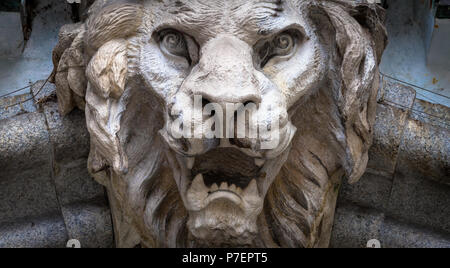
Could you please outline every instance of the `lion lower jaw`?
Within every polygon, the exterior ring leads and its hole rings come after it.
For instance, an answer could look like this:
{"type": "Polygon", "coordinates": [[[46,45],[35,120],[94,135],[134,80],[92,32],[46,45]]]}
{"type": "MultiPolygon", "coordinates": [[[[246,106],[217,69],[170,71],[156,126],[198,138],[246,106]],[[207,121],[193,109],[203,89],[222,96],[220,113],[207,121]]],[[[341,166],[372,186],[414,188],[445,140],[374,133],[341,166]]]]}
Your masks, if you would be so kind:
{"type": "Polygon", "coordinates": [[[194,240],[197,246],[212,247],[240,247],[251,246],[258,231],[257,222],[257,218],[261,212],[260,208],[249,214],[244,211],[232,201],[227,199],[217,199],[209,204],[206,208],[200,211],[189,211],[188,229],[194,240]]]}
{"type": "Polygon", "coordinates": [[[229,185],[225,182],[222,182],[221,185],[214,184],[210,187],[206,187],[202,174],[198,173],[186,193],[187,209],[191,211],[200,211],[206,209],[211,204],[223,200],[230,202],[247,214],[253,214],[255,210],[259,209],[263,203],[263,199],[260,195],[256,179],[251,180],[248,186],[243,190],[235,185],[229,185]]]}

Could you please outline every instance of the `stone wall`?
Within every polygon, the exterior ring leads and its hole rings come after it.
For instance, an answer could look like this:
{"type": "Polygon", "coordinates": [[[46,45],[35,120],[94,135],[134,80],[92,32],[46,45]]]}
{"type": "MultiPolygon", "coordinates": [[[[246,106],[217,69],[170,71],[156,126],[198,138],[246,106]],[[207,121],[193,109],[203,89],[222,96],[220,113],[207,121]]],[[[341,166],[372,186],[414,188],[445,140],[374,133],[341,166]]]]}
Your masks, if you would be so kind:
{"type": "MultiPolygon", "coordinates": [[[[339,197],[331,243],[331,247],[365,247],[369,239],[378,239],[383,247],[450,247],[450,175],[449,108],[430,104],[415,98],[415,90],[384,79],[379,96],[374,145],[370,153],[371,158],[367,172],[359,182],[353,185],[344,184],[339,197]]],[[[114,243],[110,213],[104,189],[93,181],[87,173],[87,161],[89,142],[83,112],[74,111],[62,119],[57,111],[53,85],[47,85],[37,94],[42,82],[33,85],[34,99],[8,109],[0,109],[0,247],[64,247],[69,239],[79,239],[83,247],[112,247],[114,243]]],[[[0,108],[31,98],[31,93],[0,100],[0,108]]]]}
{"type": "Polygon", "coordinates": [[[431,104],[415,98],[415,92],[412,88],[384,79],[379,95],[374,141],[366,174],[354,185],[344,184],[340,193],[335,219],[331,247],[365,247],[370,239],[378,239],[383,247],[443,247],[450,248],[450,143],[449,139],[450,121],[450,112],[448,107],[431,104]]]}
{"type": "MultiPolygon", "coordinates": [[[[54,93],[54,86],[49,84],[33,99],[30,94],[0,99],[0,161],[0,247],[65,247],[68,239],[78,239],[83,247],[113,247],[113,236],[110,212],[104,188],[91,179],[86,169],[89,150],[89,136],[85,126],[84,113],[77,110],[62,119],[58,114],[54,93]],[[22,104],[6,109],[2,107],[32,98],[22,104]]],[[[31,88],[35,94],[44,82],[39,82],[31,88]]]]}

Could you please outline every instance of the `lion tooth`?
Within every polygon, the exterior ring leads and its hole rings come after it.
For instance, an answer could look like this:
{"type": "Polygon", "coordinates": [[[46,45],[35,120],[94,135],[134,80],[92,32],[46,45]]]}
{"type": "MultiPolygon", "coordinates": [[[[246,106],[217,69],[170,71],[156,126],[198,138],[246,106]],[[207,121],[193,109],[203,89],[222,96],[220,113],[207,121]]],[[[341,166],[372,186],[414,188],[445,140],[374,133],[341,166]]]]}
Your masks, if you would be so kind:
{"type": "Polygon", "coordinates": [[[228,188],[228,184],[226,182],[222,182],[220,186],[220,189],[223,190],[227,190],[228,188]]]}
{"type": "Polygon", "coordinates": [[[258,195],[259,193],[258,191],[256,179],[253,179],[244,191],[244,194],[247,195],[258,195]]]}
{"type": "Polygon", "coordinates": [[[243,191],[240,187],[237,187],[236,192],[237,193],[240,195],[242,195],[243,191]]]}
{"type": "Polygon", "coordinates": [[[187,160],[187,167],[188,169],[192,169],[194,165],[195,161],[195,157],[188,157],[187,160]]]}
{"type": "Polygon", "coordinates": [[[236,192],[237,190],[237,188],[235,184],[232,184],[229,188],[230,191],[236,192]]]}
{"type": "Polygon", "coordinates": [[[193,190],[202,191],[206,190],[207,192],[207,188],[204,182],[204,179],[202,174],[200,173],[198,174],[197,174],[192,183],[192,185],[191,187],[193,190]]]}
{"type": "Polygon", "coordinates": [[[211,191],[215,191],[219,190],[219,188],[217,184],[215,182],[211,187],[210,191],[211,189],[211,191]]]}
{"type": "Polygon", "coordinates": [[[255,158],[255,165],[259,167],[261,167],[265,164],[265,160],[263,159],[255,158]]]}

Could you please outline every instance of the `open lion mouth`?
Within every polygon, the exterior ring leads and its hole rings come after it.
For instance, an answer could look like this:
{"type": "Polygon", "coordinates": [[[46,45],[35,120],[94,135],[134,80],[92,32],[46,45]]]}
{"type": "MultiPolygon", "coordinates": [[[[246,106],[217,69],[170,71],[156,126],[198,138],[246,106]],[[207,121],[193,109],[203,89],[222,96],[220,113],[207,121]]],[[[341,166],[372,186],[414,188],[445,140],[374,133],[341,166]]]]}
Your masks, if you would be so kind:
{"type": "Polygon", "coordinates": [[[178,138],[169,131],[174,126],[169,123],[160,132],[162,138],[170,148],[166,155],[169,165],[174,169],[174,178],[185,207],[189,213],[188,226],[190,233],[200,241],[206,240],[209,244],[219,241],[234,241],[237,245],[248,244],[257,232],[257,219],[263,210],[265,197],[285,161],[287,160],[296,129],[289,121],[279,131],[275,131],[270,135],[276,143],[273,147],[266,148],[261,145],[271,139],[264,135],[256,140],[251,140],[253,146],[245,146],[248,139],[237,139],[231,140],[227,138],[214,139],[200,138],[178,138]]]}
{"type": "MultiPolygon", "coordinates": [[[[226,138],[218,139],[184,138],[179,138],[171,132],[173,125],[169,122],[165,128],[160,131],[161,137],[172,150],[168,155],[170,165],[179,172],[175,179],[184,203],[187,210],[191,212],[201,211],[213,203],[214,208],[218,202],[225,206],[232,205],[248,214],[257,214],[262,210],[264,198],[270,186],[287,158],[292,140],[296,131],[295,127],[289,122],[280,129],[268,135],[275,141],[273,148],[265,148],[261,145],[268,141],[273,141],[264,135],[260,138],[251,142],[254,146],[249,147],[226,138]]],[[[241,139],[248,142],[250,139],[241,139]]]]}
{"type": "Polygon", "coordinates": [[[227,200],[232,202],[236,205],[244,208],[252,203],[261,201],[259,186],[265,178],[264,165],[267,161],[249,156],[238,149],[233,147],[225,148],[216,148],[204,154],[196,156],[195,158],[187,158],[187,165],[191,172],[191,178],[190,185],[187,192],[187,198],[193,210],[200,210],[217,200],[227,200]]]}
{"type": "MultiPolygon", "coordinates": [[[[196,157],[192,172],[193,178],[199,174],[203,175],[205,185],[213,190],[221,189],[225,187],[236,189],[246,189],[247,187],[253,179],[257,179],[261,173],[261,165],[257,166],[255,163],[255,159],[243,153],[239,150],[234,148],[218,148],[196,157]]],[[[264,163],[262,159],[260,163],[264,163]]]]}

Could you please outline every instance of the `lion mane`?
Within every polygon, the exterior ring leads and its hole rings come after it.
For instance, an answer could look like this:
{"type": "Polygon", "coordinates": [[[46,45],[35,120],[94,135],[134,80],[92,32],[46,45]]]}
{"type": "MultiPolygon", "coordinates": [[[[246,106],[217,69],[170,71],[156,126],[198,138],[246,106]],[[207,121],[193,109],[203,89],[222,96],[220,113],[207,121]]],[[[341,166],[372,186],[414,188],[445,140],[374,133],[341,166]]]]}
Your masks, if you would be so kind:
{"type": "MultiPolygon", "coordinates": [[[[61,31],[59,42],[53,52],[54,70],[52,78],[56,85],[60,112],[65,115],[76,107],[85,111],[88,128],[91,135],[91,147],[88,168],[97,181],[106,187],[112,210],[117,247],[190,247],[201,246],[192,239],[187,229],[188,213],[183,204],[174,179],[179,174],[170,168],[167,156],[170,152],[158,134],[164,125],[165,108],[163,96],[146,89],[136,66],[140,62],[141,33],[151,27],[142,27],[151,21],[143,21],[144,10],[142,1],[98,0],[90,8],[87,20],[78,24],[65,26],[61,31]]],[[[383,25],[384,11],[375,4],[368,4],[362,1],[326,0],[297,1],[298,8],[305,9],[319,31],[321,41],[328,54],[329,69],[321,89],[302,101],[308,105],[295,104],[290,110],[291,120],[298,130],[294,138],[289,156],[265,197],[264,208],[258,219],[259,235],[252,246],[263,247],[328,247],[329,235],[333,222],[335,201],[343,175],[353,184],[361,177],[365,170],[368,159],[368,150],[371,145],[379,78],[378,65],[387,41],[383,25]]]]}

